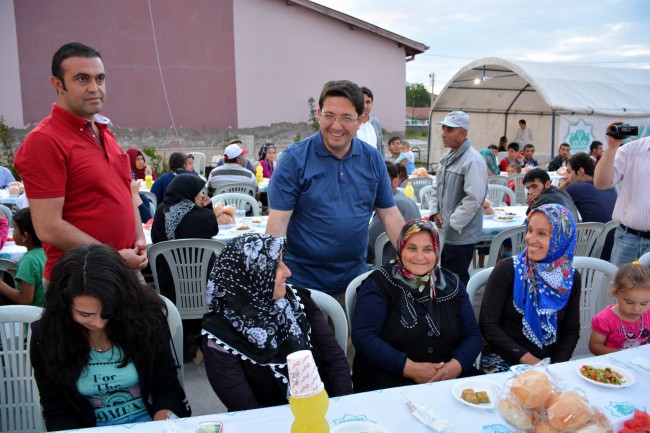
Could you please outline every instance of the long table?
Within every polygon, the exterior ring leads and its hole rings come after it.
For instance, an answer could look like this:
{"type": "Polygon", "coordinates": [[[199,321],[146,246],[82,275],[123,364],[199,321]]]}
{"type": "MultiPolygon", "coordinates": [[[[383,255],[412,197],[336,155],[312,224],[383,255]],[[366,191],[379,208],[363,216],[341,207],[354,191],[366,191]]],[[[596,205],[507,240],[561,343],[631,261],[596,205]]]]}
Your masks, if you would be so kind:
{"type": "MultiPolygon", "coordinates": [[[[228,227],[220,227],[218,235],[212,238],[226,244],[232,240],[236,236],[246,233],[265,233],[268,217],[266,216],[261,216],[259,217],[247,217],[244,224],[248,226],[250,230],[237,230],[237,226],[241,228],[242,224],[238,224],[228,227]],[[260,223],[253,223],[252,220],[260,220],[260,223]]],[[[7,241],[0,252],[0,258],[15,261],[19,261],[27,251],[26,247],[18,246],[12,241],[7,241]]],[[[148,246],[151,246],[151,234],[149,230],[144,230],[145,237],[148,246]]],[[[11,228],[9,235],[10,237],[12,234],[11,228]]]]}
{"type": "MultiPolygon", "coordinates": [[[[450,424],[449,432],[512,432],[495,410],[470,407],[458,401],[452,394],[452,390],[461,381],[477,379],[502,384],[514,374],[509,372],[455,380],[375,391],[330,399],[329,408],[326,418],[331,427],[347,422],[360,420],[372,422],[382,426],[391,432],[432,433],[430,429],[417,421],[408,411],[404,397],[428,405],[436,414],[445,418],[450,424]]],[[[650,386],[650,371],[635,366],[630,361],[638,356],[650,360],[650,344],[603,356],[570,361],[549,366],[549,370],[563,381],[562,389],[581,389],[591,404],[600,407],[615,427],[621,427],[623,420],[631,417],[634,409],[648,410],[650,405],[648,390],[650,386]],[[607,362],[625,368],[636,376],[636,383],[627,388],[613,389],[594,385],[579,377],[577,371],[582,364],[594,362],[600,363],[607,362]]],[[[206,421],[221,421],[224,426],[223,433],[289,432],[293,417],[288,405],[276,407],[195,417],[178,420],[176,433],[193,433],[198,423],[206,421]]],[[[165,431],[165,421],[99,428],[83,429],[89,433],[102,433],[121,432],[144,433],[165,431]]]]}
{"type": "MultiPolygon", "coordinates": [[[[502,208],[509,212],[517,214],[512,221],[503,221],[495,219],[493,215],[484,215],[483,220],[482,241],[489,242],[498,234],[504,230],[522,225],[524,222],[526,215],[527,206],[507,206],[502,208]]],[[[420,212],[423,217],[428,217],[430,211],[427,209],[421,209],[420,212]]]]}

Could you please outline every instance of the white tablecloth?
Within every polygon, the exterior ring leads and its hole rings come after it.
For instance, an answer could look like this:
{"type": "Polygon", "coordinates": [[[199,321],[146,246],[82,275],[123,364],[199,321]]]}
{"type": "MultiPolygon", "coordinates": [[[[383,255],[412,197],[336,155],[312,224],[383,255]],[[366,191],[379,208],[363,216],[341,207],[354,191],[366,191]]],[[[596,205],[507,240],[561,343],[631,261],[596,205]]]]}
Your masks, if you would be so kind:
{"type": "MultiPolygon", "coordinates": [[[[258,217],[247,217],[245,224],[250,227],[250,230],[242,231],[235,229],[243,224],[238,224],[229,228],[220,228],[218,235],[213,238],[227,244],[231,240],[238,235],[246,233],[265,233],[268,220],[268,216],[262,216],[258,217]],[[260,219],[261,223],[252,223],[253,218],[254,220],[260,219]]],[[[15,261],[19,261],[27,251],[26,247],[19,246],[13,242],[6,242],[0,253],[0,258],[8,259],[15,261]]],[[[148,247],[152,245],[151,238],[151,233],[149,230],[145,230],[144,232],[148,247]]]]}
{"type": "MultiPolygon", "coordinates": [[[[382,390],[330,399],[329,409],[326,417],[331,427],[348,421],[365,420],[380,424],[394,433],[432,433],[429,429],[417,421],[408,411],[402,396],[427,404],[439,415],[445,418],[451,425],[450,431],[459,433],[488,431],[493,432],[510,432],[505,429],[485,429],[486,426],[505,426],[505,422],[496,411],[470,407],[456,400],[451,391],[458,381],[470,379],[457,380],[382,390]]],[[[650,387],[650,372],[634,366],[628,361],[639,356],[650,359],[650,344],[609,355],[567,362],[550,366],[550,370],[562,379],[564,389],[582,389],[591,404],[601,408],[616,427],[631,416],[634,409],[648,410],[650,405],[648,394],[650,387]],[[590,362],[614,362],[636,375],[637,382],[630,387],[617,389],[605,388],[591,384],[579,377],[576,371],[581,365],[590,362]]],[[[196,417],[179,420],[177,433],[194,433],[197,423],[205,421],[221,421],[224,425],[223,433],[260,433],[288,433],[294,416],[286,405],[277,407],[196,417]]],[[[83,432],[109,433],[114,432],[150,433],[164,431],[165,421],[87,429],[83,432]]],[[[512,372],[481,376],[480,380],[486,380],[501,384],[510,377],[512,372]]]]}
{"type": "MultiPolygon", "coordinates": [[[[497,234],[509,228],[516,227],[522,225],[524,222],[526,214],[527,206],[509,206],[507,207],[503,207],[507,212],[511,212],[517,215],[512,221],[501,221],[496,219],[492,216],[484,216],[483,223],[482,240],[488,242],[492,240],[497,234]]],[[[429,216],[429,209],[421,209],[421,216],[429,216]]]]}

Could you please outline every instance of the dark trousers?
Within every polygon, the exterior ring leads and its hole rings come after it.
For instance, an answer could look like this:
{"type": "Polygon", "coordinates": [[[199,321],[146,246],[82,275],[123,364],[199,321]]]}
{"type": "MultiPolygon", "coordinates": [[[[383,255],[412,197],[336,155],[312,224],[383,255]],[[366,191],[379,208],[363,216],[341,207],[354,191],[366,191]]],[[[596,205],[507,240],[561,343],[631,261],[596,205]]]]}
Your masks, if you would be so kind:
{"type": "Polygon", "coordinates": [[[474,244],[462,245],[453,245],[445,244],[442,253],[441,266],[457,274],[465,286],[467,285],[469,278],[469,274],[468,270],[474,254],[474,244]]]}

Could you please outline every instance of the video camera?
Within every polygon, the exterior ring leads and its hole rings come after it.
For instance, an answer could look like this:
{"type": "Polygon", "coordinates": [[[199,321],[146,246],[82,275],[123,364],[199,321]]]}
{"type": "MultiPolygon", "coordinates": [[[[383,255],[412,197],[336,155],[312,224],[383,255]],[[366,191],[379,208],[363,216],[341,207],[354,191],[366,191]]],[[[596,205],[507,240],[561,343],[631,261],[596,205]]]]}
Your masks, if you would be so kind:
{"type": "Polygon", "coordinates": [[[616,125],[612,125],[607,131],[606,135],[610,136],[616,139],[623,139],[632,136],[638,136],[639,132],[638,126],[632,126],[628,124],[618,124],[616,125]]]}

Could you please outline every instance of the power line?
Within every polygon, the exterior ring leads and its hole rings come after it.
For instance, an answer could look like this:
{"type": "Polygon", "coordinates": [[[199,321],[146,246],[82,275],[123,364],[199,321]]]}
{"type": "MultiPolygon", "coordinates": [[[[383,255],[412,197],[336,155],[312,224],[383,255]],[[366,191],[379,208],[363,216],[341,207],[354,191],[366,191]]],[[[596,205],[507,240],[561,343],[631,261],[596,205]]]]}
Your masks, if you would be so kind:
{"type": "Polygon", "coordinates": [[[162,84],[163,91],[166,103],[174,131],[177,138],[183,148],[183,144],[176,127],[168,96],[165,83],[161,65],[159,53],[156,36],[151,4],[151,0],[148,0],[149,9],[152,28],[154,46],[157,59],[158,67],[162,84]]]}

